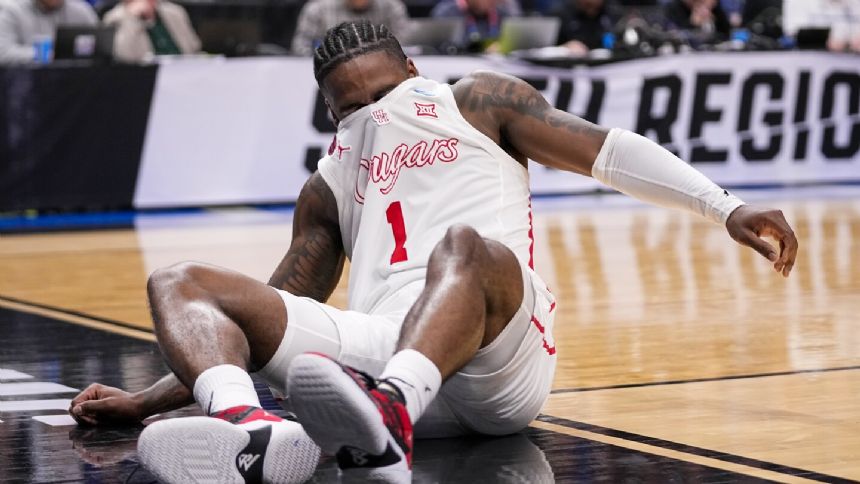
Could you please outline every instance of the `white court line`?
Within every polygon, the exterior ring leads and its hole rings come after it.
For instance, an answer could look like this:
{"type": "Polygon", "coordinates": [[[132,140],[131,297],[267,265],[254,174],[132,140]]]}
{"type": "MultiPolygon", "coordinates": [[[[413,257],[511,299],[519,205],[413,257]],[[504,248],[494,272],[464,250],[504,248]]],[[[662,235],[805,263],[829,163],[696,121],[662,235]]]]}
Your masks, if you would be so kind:
{"type": "Polygon", "coordinates": [[[77,392],[77,389],[56,383],[48,382],[21,382],[19,383],[0,383],[0,396],[36,395],[41,394],[67,393],[72,392],[77,392]]]}
{"type": "Polygon", "coordinates": [[[42,410],[67,410],[72,399],[46,399],[44,400],[30,400],[8,401],[0,401],[0,412],[16,412],[42,410]]]}
{"type": "Polygon", "coordinates": [[[37,416],[31,417],[35,420],[46,424],[50,426],[73,426],[77,424],[75,420],[71,416],[67,414],[61,415],[53,415],[37,416]]]}
{"type": "Polygon", "coordinates": [[[33,378],[33,376],[14,370],[10,369],[0,368],[0,380],[12,380],[29,379],[33,378]]]}

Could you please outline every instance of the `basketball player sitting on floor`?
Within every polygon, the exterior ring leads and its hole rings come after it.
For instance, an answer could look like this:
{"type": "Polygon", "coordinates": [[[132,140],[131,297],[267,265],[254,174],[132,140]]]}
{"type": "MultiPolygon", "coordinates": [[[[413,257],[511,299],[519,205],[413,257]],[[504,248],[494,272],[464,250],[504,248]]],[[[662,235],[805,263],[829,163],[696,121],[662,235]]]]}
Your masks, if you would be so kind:
{"type": "Polygon", "coordinates": [[[300,193],[295,209],[292,244],[267,285],[226,269],[189,262],[156,271],[147,283],[157,343],[173,373],[139,393],[93,384],[74,399],[69,411],[80,422],[135,421],[197,401],[208,416],[168,419],[147,426],[137,446],[142,463],[160,479],[171,483],[208,479],[277,482],[303,481],[313,473],[321,451],[335,455],[343,476],[407,482],[411,476],[413,425],[417,436],[451,436],[472,433],[499,435],[519,432],[536,417],[550,391],[556,360],[553,332],[554,298],[532,267],[532,235],[527,160],[592,177],[627,194],[655,204],[691,211],[726,227],[730,236],[770,260],[775,270],[787,277],[795,261],[798,241],[780,211],[749,207],[654,142],[626,130],[603,128],[551,107],[536,89],[516,78],[491,72],[475,72],[451,86],[423,78],[386,27],[362,22],[341,24],[330,30],[314,55],[315,76],[337,124],[337,137],[300,193]],[[286,396],[300,423],[283,420],[262,409],[248,372],[254,372],[286,396]],[[325,305],[341,275],[345,256],[350,259],[349,311],[325,305]],[[780,241],[778,250],[760,238],[765,235],[780,241]]]}

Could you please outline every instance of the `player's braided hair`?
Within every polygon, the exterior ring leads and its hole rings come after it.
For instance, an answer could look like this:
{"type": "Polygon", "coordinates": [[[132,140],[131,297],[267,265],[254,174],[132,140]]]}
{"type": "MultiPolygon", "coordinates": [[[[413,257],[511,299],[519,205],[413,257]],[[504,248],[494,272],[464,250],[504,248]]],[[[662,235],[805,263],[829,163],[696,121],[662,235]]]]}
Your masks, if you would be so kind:
{"type": "Polygon", "coordinates": [[[342,63],[369,52],[380,51],[386,51],[395,58],[405,60],[406,58],[399,42],[385,25],[375,25],[365,19],[353,22],[344,22],[330,29],[326,33],[320,46],[315,49],[314,56],[314,74],[317,82],[321,83],[325,76],[342,63]]]}

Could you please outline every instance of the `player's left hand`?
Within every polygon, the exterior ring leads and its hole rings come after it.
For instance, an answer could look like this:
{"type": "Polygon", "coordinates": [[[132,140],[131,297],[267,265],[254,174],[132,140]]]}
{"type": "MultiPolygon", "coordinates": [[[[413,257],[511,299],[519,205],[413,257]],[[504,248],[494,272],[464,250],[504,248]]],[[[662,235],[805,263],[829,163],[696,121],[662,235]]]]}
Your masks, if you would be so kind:
{"type": "Polygon", "coordinates": [[[794,233],[780,210],[758,208],[747,205],[743,205],[732,212],[726,222],[726,227],[731,237],[740,244],[750,247],[772,262],[774,269],[785,277],[789,275],[795,261],[798,249],[798,242],[794,233]],[[779,242],[779,254],[769,242],[763,241],[762,237],[770,237],[779,242]]]}

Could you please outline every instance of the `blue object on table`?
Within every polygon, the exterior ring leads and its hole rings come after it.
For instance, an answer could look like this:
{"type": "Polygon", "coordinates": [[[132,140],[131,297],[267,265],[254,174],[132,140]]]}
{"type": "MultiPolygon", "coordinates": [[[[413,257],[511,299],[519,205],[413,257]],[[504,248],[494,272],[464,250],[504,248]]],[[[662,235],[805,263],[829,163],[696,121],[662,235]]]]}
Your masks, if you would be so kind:
{"type": "Polygon", "coordinates": [[[615,42],[615,35],[611,32],[605,32],[602,38],[602,42],[603,48],[608,49],[613,49],[615,42]]]}
{"type": "Polygon", "coordinates": [[[794,49],[796,46],[796,42],[793,36],[783,35],[779,40],[780,47],[784,49],[794,49]]]}
{"type": "Polygon", "coordinates": [[[34,62],[44,64],[50,63],[53,57],[53,38],[49,36],[41,36],[33,41],[34,49],[34,62]]]}
{"type": "Polygon", "coordinates": [[[750,37],[750,33],[749,30],[743,28],[739,28],[732,30],[730,39],[740,41],[745,43],[749,41],[750,37]]]}

